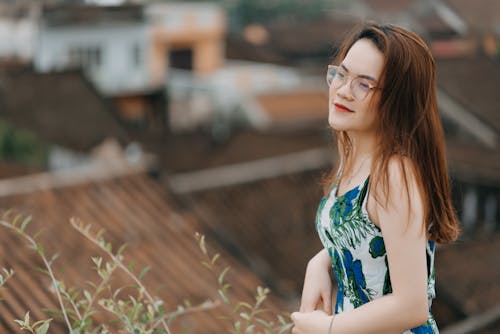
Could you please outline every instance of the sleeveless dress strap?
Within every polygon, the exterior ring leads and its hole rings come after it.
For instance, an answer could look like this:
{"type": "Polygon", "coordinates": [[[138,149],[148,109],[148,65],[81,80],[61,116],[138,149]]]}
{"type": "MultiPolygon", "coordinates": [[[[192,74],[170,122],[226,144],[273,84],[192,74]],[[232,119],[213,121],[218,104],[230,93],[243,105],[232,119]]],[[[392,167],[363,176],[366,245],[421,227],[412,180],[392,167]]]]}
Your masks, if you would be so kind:
{"type": "Polygon", "coordinates": [[[370,175],[368,175],[368,176],[364,182],[359,195],[358,200],[360,204],[361,202],[361,207],[363,212],[367,213],[366,205],[368,197],[369,189],[369,183],[370,175]]]}

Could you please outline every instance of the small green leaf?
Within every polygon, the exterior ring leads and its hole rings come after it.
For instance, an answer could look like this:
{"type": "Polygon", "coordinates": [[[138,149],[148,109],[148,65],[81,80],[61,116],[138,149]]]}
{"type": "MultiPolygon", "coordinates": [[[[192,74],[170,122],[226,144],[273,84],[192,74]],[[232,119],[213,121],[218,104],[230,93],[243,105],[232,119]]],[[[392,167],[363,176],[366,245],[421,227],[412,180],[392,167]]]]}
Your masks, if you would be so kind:
{"type": "Polygon", "coordinates": [[[4,218],[2,219],[8,219],[8,217],[13,210],[12,209],[8,209],[8,210],[4,212],[2,217],[4,218]]]}
{"type": "Polygon", "coordinates": [[[203,253],[203,254],[207,254],[207,251],[205,241],[205,236],[203,235],[202,234],[199,242],[199,246],[203,253]]]}
{"type": "Polygon", "coordinates": [[[43,256],[44,254],[44,250],[43,246],[39,243],[36,243],[36,250],[39,254],[43,256]]]}
{"type": "Polygon", "coordinates": [[[128,245],[124,244],[120,246],[117,252],[117,255],[122,255],[125,250],[127,246],[128,245]]]}
{"type": "Polygon", "coordinates": [[[14,218],[12,222],[12,226],[16,227],[17,224],[19,220],[22,216],[19,214],[17,214],[14,218]]]}
{"type": "Polygon", "coordinates": [[[224,303],[228,304],[229,302],[229,301],[224,291],[223,291],[219,289],[218,292],[224,302],[224,303]]]}
{"type": "Polygon", "coordinates": [[[212,270],[212,266],[210,265],[211,264],[205,261],[202,261],[201,264],[205,267],[210,270],[212,270]]]}
{"type": "Polygon", "coordinates": [[[250,310],[253,308],[251,305],[245,302],[239,302],[235,307],[233,310],[234,314],[235,313],[237,312],[239,308],[244,307],[250,310]]]}
{"type": "Polygon", "coordinates": [[[218,284],[221,285],[223,284],[224,278],[228,271],[229,271],[230,267],[229,266],[225,268],[219,276],[218,279],[218,284]]]}
{"type": "Polygon", "coordinates": [[[32,216],[29,216],[25,218],[22,223],[20,229],[24,231],[27,226],[30,222],[32,218],[32,216]]]}
{"type": "Polygon", "coordinates": [[[211,261],[212,265],[215,264],[215,263],[218,259],[220,256],[219,252],[218,254],[217,252],[213,257],[211,261]]]}
{"type": "Polygon", "coordinates": [[[51,258],[49,262],[50,265],[52,265],[52,264],[59,256],[58,252],[57,254],[56,252],[51,258]]]}
{"type": "Polygon", "coordinates": [[[127,267],[129,271],[133,271],[136,265],[135,261],[133,261],[129,263],[127,267]]]}
{"type": "Polygon", "coordinates": [[[253,333],[254,327],[255,329],[255,325],[251,324],[253,325],[250,325],[246,328],[245,333],[246,334],[253,333]]]}
{"type": "Polygon", "coordinates": [[[112,252],[112,246],[110,242],[106,242],[108,243],[105,243],[105,247],[104,247],[106,250],[107,251],[110,253],[112,252]]]}
{"type": "Polygon", "coordinates": [[[144,268],[143,268],[137,277],[140,281],[144,276],[150,269],[150,267],[148,266],[144,268]]]}
{"type": "Polygon", "coordinates": [[[15,322],[21,326],[24,327],[24,321],[15,319],[14,322],[15,322]]]}
{"type": "Polygon", "coordinates": [[[36,334],[46,334],[49,328],[50,323],[51,319],[47,320],[45,320],[41,326],[36,329],[36,334]]]}

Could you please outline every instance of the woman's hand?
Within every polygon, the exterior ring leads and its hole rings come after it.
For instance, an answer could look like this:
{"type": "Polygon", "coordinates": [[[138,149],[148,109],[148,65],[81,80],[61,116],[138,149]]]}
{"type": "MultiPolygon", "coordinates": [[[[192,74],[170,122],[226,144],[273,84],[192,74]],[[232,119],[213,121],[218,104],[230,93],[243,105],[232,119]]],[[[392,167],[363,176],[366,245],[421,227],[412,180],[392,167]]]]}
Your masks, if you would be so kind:
{"type": "Polygon", "coordinates": [[[294,323],[294,326],[292,330],[292,334],[328,334],[330,324],[333,319],[333,315],[329,315],[322,311],[318,310],[317,311],[307,312],[296,312],[292,313],[291,318],[294,323]]]}
{"type": "Polygon", "coordinates": [[[331,265],[329,254],[326,249],[323,249],[314,256],[308,263],[305,276],[300,308],[300,312],[311,312],[318,309],[319,304],[323,304],[323,311],[327,314],[332,314],[331,300],[332,280],[329,273],[329,269],[331,265]]]}

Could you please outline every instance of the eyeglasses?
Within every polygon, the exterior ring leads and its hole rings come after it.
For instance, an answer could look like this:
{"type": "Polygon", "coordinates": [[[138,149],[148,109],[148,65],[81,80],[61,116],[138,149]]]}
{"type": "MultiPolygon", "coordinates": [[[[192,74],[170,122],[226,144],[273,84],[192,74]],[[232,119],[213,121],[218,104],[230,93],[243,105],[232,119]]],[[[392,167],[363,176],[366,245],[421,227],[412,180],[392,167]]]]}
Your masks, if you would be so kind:
{"type": "MultiPolygon", "coordinates": [[[[372,84],[370,79],[359,76],[351,78],[350,85],[350,89],[353,97],[357,100],[361,101],[366,98],[370,91],[375,90],[380,88],[372,84]]],[[[326,77],[327,82],[329,86],[333,86],[333,88],[337,89],[341,87],[347,83],[350,76],[343,68],[338,66],[332,65],[328,65],[326,77]]]]}

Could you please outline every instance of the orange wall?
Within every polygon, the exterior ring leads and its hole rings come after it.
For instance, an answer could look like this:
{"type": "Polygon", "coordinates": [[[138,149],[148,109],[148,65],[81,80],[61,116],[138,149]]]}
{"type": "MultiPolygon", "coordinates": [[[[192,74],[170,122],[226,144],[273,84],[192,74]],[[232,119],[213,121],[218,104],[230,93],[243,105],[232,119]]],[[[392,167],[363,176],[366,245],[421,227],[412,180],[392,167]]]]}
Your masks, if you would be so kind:
{"type": "Polygon", "coordinates": [[[209,29],[202,30],[190,21],[192,17],[188,15],[187,20],[181,29],[170,31],[160,25],[154,26],[151,31],[152,43],[151,47],[149,67],[151,82],[152,85],[160,85],[164,83],[165,78],[168,68],[168,50],[180,47],[193,49],[193,72],[198,75],[209,74],[224,64],[225,50],[225,37],[226,29],[224,16],[220,15],[218,22],[209,29]]]}

